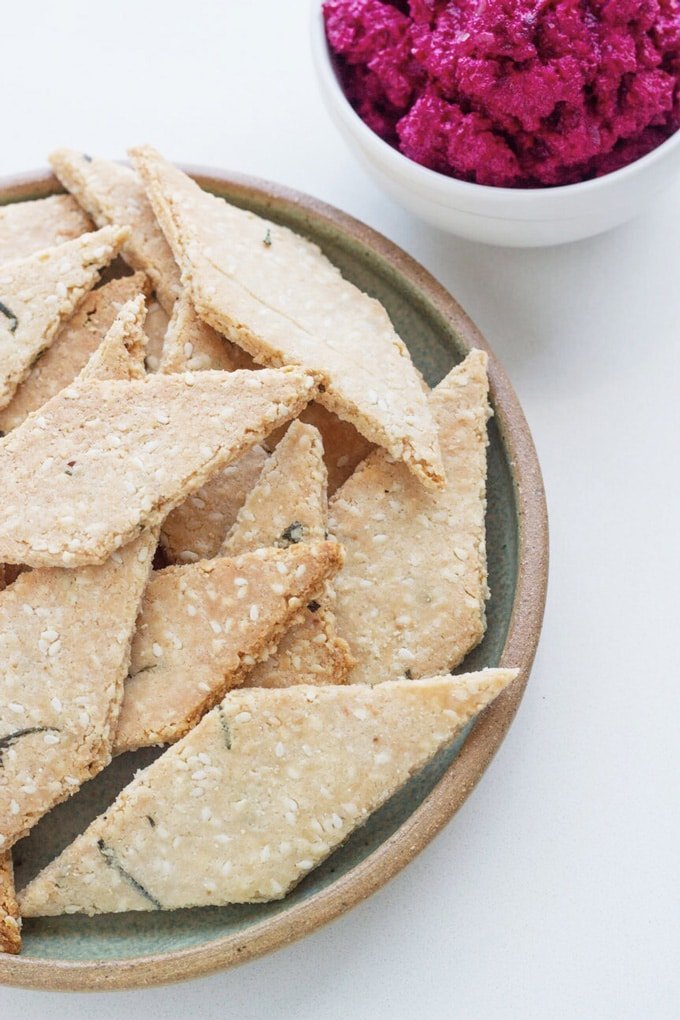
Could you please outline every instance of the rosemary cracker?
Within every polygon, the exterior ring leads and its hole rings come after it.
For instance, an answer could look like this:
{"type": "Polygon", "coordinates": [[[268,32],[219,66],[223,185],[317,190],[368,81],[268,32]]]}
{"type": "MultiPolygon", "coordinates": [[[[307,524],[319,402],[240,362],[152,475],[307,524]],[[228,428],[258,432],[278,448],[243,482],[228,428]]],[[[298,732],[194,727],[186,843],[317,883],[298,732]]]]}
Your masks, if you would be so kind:
{"type": "Polygon", "coordinates": [[[211,474],[228,465],[285,420],[295,417],[316,392],[316,380],[303,370],[288,368],[253,372],[152,375],[138,381],[76,381],[0,441],[0,473],[4,488],[0,512],[0,560],[37,566],[75,566],[103,561],[112,551],[138,535],[142,528],[159,524],[167,513],[203,484],[211,474]]]}
{"type": "Polygon", "coordinates": [[[116,279],[90,292],[79,305],[74,315],[62,326],[53,342],[32,365],[26,378],[19,386],[9,404],[0,411],[0,431],[6,433],[21,423],[31,411],[35,411],[74,380],[107,333],[122,305],[148,287],[147,278],[138,272],[132,276],[116,279]]]}
{"type": "Polygon", "coordinates": [[[11,852],[0,853],[0,953],[19,954],[21,946],[21,918],[17,902],[14,884],[13,867],[11,852]]]}
{"type": "MultiPolygon", "coordinates": [[[[327,503],[326,488],[327,478],[320,435],[314,427],[293,421],[264,468],[259,479],[248,496],[223,546],[222,554],[233,555],[267,546],[287,547],[296,543],[324,539],[326,532],[327,503]]],[[[302,620],[284,634],[275,652],[249,672],[244,681],[245,686],[282,687],[297,683],[342,683],[353,661],[347,643],[337,636],[331,607],[333,596],[332,583],[328,580],[320,597],[307,603],[302,620]]]]}
{"type": "MultiPolygon", "coordinates": [[[[72,795],[84,781],[97,774],[110,760],[138,609],[148,578],[158,537],[157,530],[148,530],[102,565],[73,571],[63,568],[31,570],[22,574],[0,594],[0,660],[4,664],[0,718],[0,851],[6,850],[24,835],[50,808],[72,795]]],[[[109,364],[95,353],[93,372],[126,372],[124,360],[109,364]]]]}
{"type": "Polygon", "coordinates": [[[309,600],[321,591],[325,579],[337,572],[343,559],[337,543],[317,542],[286,549],[262,549],[234,558],[221,558],[155,572],[146,590],[132,649],[131,665],[116,740],[116,752],[180,739],[232,687],[240,683],[250,666],[264,657],[309,600]]]}
{"type": "Polygon", "coordinates": [[[46,248],[62,244],[94,229],[90,219],[71,196],[55,195],[41,199],[23,202],[16,202],[0,207],[0,264],[24,258],[46,248]]]}
{"type": "Polygon", "coordinates": [[[315,688],[303,685],[282,690],[234,690],[182,740],[136,776],[104,814],[98,818],[18,895],[23,916],[171,909],[281,899],[445,745],[518,674],[513,670],[489,669],[479,673],[381,684],[315,688]]]}
{"type": "Polygon", "coordinates": [[[336,494],[329,507],[329,530],[346,549],[346,564],[335,583],[337,597],[335,609],[339,634],[346,637],[357,660],[348,682],[372,683],[404,676],[419,677],[452,669],[481,639],[485,631],[486,569],[485,524],[486,496],[485,492],[488,403],[487,356],[475,349],[431,393],[430,404],[439,432],[447,479],[446,487],[439,493],[426,493],[400,464],[393,463],[382,451],[374,452],[336,494]]]}
{"type": "Polygon", "coordinates": [[[325,256],[317,246],[284,227],[265,220],[206,192],[150,147],[129,150],[160,223],[181,268],[183,285],[189,290],[199,316],[251,354],[258,362],[269,364],[299,364],[323,373],[329,378],[318,398],[325,407],[352,423],[368,439],[384,447],[397,459],[403,461],[429,489],[441,487],[444,477],[436,433],[419,380],[406,347],[396,333],[383,306],[353,286],[325,256]]]}
{"type": "Polygon", "coordinates": [[[117,253],[126,235],[125,231],[117,227],[108,227],[102,230],[82,235],[61,245],[43,250],[22,260],[7,263],[0,268],[0,409],[9,404],[18,386],[28,375],[32,363],[53,340],[64,321],[70,317],[77,305],[98,280],[99,272],[117,253]]]}
{"type": "Polygon", "coordinates": [[[133,268],[145,272],[150,278],[159,301],[169,315],[180,291],[179,272],[171,251],[158,225],[142,185],[134,171],[128,167],[97,157],[93,157],[65,148],[54,151],[49,157],[50,165],[61,182],[99,226],[113,223],[129,227],[130,232],[123,249],[123,255],[133,268]]]}
{"type": "MultiPolygon", "coordinates": [[[[170,514],[162,526],[161,544],[169,562],[193,562],[216,555],[246,496],[257,479],[267,456],[262,446],[256,445],[235,463],[214,475],[196,492],[170,514]]],[[[230,371],[236,367],[232,354],[236,348],[199,319],[186,293],[177,300],[165,340],[161,370],[170,373],[179,371],[212,369],[230,371]]]]}
{"type": "Polygon", "coordinates": [[[102,565],[72,570],[64,568],[40,569],[22,573],[11,586],[0,593],[0,655],[4,664],[0,718],[0,850],[5,850],[21,837],[53,806],[70,796],[86,780],[101,770],[109,761],[130,653],[130,643],[141,596],[146,584],[157,537],[147,531],[102,565]]]}

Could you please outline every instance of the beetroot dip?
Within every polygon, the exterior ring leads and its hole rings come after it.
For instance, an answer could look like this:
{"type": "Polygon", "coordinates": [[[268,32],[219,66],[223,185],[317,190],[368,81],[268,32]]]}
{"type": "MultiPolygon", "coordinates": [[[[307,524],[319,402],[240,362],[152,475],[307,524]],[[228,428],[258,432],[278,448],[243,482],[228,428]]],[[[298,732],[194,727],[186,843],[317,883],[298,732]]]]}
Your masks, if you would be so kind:
{"type": "Polygon", "coordinates": [[[369,127],[411,159],[434,170],[469,182],[504,187],[538,187],[568,184],[603,175],[624,166],[653,150],[680,126],[680,0],[395,0],[327,0],[323,7],[327,37],[348,99],[369,127]]]}

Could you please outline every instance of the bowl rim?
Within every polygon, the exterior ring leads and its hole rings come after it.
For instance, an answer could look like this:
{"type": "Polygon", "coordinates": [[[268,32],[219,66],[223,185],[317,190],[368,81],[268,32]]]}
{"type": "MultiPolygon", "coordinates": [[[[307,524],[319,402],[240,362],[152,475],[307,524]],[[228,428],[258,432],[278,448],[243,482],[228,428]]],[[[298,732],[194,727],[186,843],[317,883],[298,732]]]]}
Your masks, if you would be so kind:
{"type": "Polygon", "coordinates": [[[616,170],[596,178],[565,185],[523,188],[513,188],[478,184],[451,177],[415,162],[383,139],[366,124],[349,102],[337,76],[326,36],[322,9],[317,0],[311,0],[312,57],[316,70],[333,101],[335,108],[349,130],[363,141],[364,146],[378,150],[397,175],[408,178],[415,185],[437,193],[441,204],[445,204],[446,197],[463,199],[475,197],[492,205],[505,206],[509,203],[520,208],[530,204],[552,205],[580,197],[597,197],[606,189],[611,190],[650,169],[680,146],[680,128],[647,154],[616,170]]]}
{"type": "MultiPolygon", "coordinates": [[[[418,289],[435,311],[450,322],[466,348],[481,347],[489,356],[490,391],[496,419],[511,466],[517,508],[518,568],[514,601],[500,665],[519,667],[520,675],[478,719],[455,760],[419,806],[393,834],[372,853],[338,880],[271,918],[255,923],[245,932],[222,936],[200,946],[131,958],[84,961],[0,955],[0,984],[46,990],[99,990],[147,987],[196,977],[246,961],[297,940],[356,905],[391,879],[432,840],[470,794],[500,745],[516,713],[527,682],[540,635],[546,597],[548,565],[548,521],[544,489],[535,447],[525,418],[509,380],[481,333],[445,288],[429,272],[390,240],[351,216],[311,196],[257,178],[210,168],[182,165],[201,186],[219,192],[225,188],[244,200],[255,197],[268,203],[274,212],[291,208],[304,209],[325,227],[349,235],[360,248],[377,255],[418,289]]],[[[46,196],[64,191],[54,175],[44,171],[36,171],[0,180],[0,201],[4,203],[46,196]]]]}

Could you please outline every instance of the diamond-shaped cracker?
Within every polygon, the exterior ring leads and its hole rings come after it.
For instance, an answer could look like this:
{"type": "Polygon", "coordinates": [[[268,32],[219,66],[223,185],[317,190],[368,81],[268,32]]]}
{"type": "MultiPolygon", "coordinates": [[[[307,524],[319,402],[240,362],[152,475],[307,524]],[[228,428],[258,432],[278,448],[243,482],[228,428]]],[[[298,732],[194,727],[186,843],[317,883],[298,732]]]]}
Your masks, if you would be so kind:
{"type": "Polygon", "coordinates": [[[0,208],[0,264],[24,258],[46,248],[61,244],[93,229],[90,219],[71,196],[55,195],[38,200],[11,203],[0,208]]]}
{"type": "Polygon", "coordinates": [[[103,561],[113,550],[134,538],[143,528],[158,525],[168,512],[204,483],[210,475],[228,465],[285,420],[296,416],[316,390],[315,378],[298,368],[252,372],[151,375],[135,381],[75,381],[0,442],[0,476],[3,480],[3,499],[0,505],[0,561],[42,566],[61,564],[73,566],[103,561]]]}
{"type": "Polygon", "coordinates": [[[99,272],[117,253],[126,235],[122,228],[108,227],[102,230],[83,235],[56,247],[45,249],[24,259],[0,266],[0,409],[8,404],[18,386],[28,374],[32,362],[52,342],[61,326],[71,315],[80,301],[98,280],[99,272]]]}
{"type": "Polygon", "coordinates": [[[348,682],[377,682],[402,676],[420,677],[451,669],[481,640],[485,629],[485,601],[487,597],[485,533],[487,420],[489,413],[485,353],[475,350],[440,383],[430,396],[430,404],[438,429],[448,483],[439,494],[426,493],[401,465],[391,462],[381,450],[373,453],[334,496],[329,507],[329,530],[346,548],[346,565],[335,581],[337,631],[347,639],[357,660],[348,682]]]}
{"type": "Polygon", "coordinates": [[[386,448],[397,459],[403,461],[429,489],[442,486],[444,479],[436,431],[408,350],[394,329],[383,306],[346,281],[315,244],[289,230],[209,194],[150,147],[129,150],[160,223],[181,268],[183,285],[189,290],[199,316],[249,353],[259,362],[272,365],[299,364],[324,373],[329,379],[318,399],[327,408],[353,424],[366,438],[386,448]]]}
{"type": "MultiPolygon", "coordinates": [[[[161,544],[169,562],[196,562],[216,555],[246,496],[254,484],[267,457],[265,450],[258,444],[232,465],[214,475],[196,492],[170,514],[162,526],[161,544]]],[[[188,296],[184,293],[176,302],[164,345],[161,370],[168,373],[190,370],[232,370],[237,367],[231,352],[237,349],[198,318],[188,296]]]]}
{"type": "Polygon", "coordinates": [[[0,854],[0,953],[19,954],[21,946],[21,918],[16,898],[13,873],[13,865],[11,852],[0,854]]]}
{"type": "Polygon", "coordinates": [[[281,690],[234,690],[194,730],[135,777],[109,808],[31,882],[18,897],[24,916],[152,910],[280,899],[322,861],[515,678],[516,670],[490,669],[478,673],[390,683],[316,688],[302,685],[281,690]]]}
{"type": "MultiPolygon", "coordinates": [[[[318,540],[325,536],[327,511],[326,484],[327,479],[320,434],[313,427],[294,420],[265,466],[258,481],[247,498],[223,546],[222,554],[233,555],[271,545],[286,547],[296,543],[318,540]]],[[[246,686],[282,687],[297,683],[342,683],[353,662],[347,643],[337,636],[332,609],[333,594],[332,583],[328,581],[321,596],[307,603],[302,620],[284,634],[275,652],[251,671],[244,681],[246,686]]]]}
{"type": "Polygon", "coordinates": [[[0,411],[0,431],[6,433],[21,423],[31,411],[37,410],[53,396],[71,383],[83,368],[108,331],[123,304],[147,288],[148,283],[144,274],[138,273],[132,276],[116,279],[92,291],[83,299],[75,313],[62,327],[53,342],[33,364],[25,380],[19,386],[9,404],[0,411]]]}
{"type": "Polygon", "coordinates": [[[12,586],[0,593],[0,656],[4,664],[0,697],[0,849],[7,849],[20,838],[53,806],[66,798],[108,763],[130,655],[130,643],[141,596],[146,584],[157,537],[147,531],[102,565],[71,570],[63,568],[33,570],[20,575],[12,586]]]}
{"type": "Polygon", "coordinates": [[[99,226],[113,223],[128,226],[131,231],[123,249],[124,257],[134,269],[143,271],[149,276],[160,302],[169,314],[180,291],[179,272],[171,251],[158,225],[142,185],[134,171],[128,167],[97,157],[93,157],[68,149],[58,149],[48,157],[53,170],[62,183],[99,226]]]}
{"type": "Polygon", "coordinates": [[[133,644],[130,671],[116,739],[116,752],[179,739],[232,687],[240,683],[250,666],[264,657],[312,597],[319,594],[326,579],[337,571],[342,561],[340,547],[334,542],[316,542],[286,549],[262,549],[234,558],[221,558],[155,572],[146,591],[133,644]]]}
{"type": "MultiPolygon", "coordinates": [[[[130,656],[131,642],[141,597],[146,586],[157,541],[157,530],[147,530],[99,567],[39,569],[23,573],[0,594],[0,661],[4,662],[0,692],[0,850],[7,850],[52,807],[70,796],[85,781],[105,767],[110,759],[130,656]]],[[[116,363],[109,364],[95,352],[92,371],[116,372],[116,363]]],[[[117,361],[120,372],[126,372],[124,361],[117,361]]]]}

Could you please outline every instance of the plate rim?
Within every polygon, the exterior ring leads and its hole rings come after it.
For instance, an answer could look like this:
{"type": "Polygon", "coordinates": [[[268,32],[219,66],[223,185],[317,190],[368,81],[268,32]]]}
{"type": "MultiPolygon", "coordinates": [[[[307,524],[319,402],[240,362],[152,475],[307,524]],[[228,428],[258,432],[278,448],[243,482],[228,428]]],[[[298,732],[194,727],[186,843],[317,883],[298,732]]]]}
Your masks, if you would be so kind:
{"type": "MultiPolygon", "coordinates": [[[[458,755],[419,806],[387,840],[347,873],[303,901],[249,927],[247,932],[222,936],[200,946],[132,958],[86,961],[0,955],[0,984],[36,989],[73,991],[144,988],[194,978],[247,961],[296,941],[357,905],[401,871],[440,831],[469,796],[500,746],[519,707],[535,656],[544,614],[548,573],[548,516],[542,476],[533,440],[521,406],[507,375],[477,327],[441,283],[417,261],[384,235],[339,209],[305,193],[254,176],[202,166],[178,164],[204,187],[218,191],[225,186],[244,195],[271,201],[273,205],[299,207],[373,252],[410,280],[440,315],[449,320],[466,348],[478,347],[488,352],[490,391],[497,424],[510,461],[517,508],[518,568],[512,612],[499,666],[518,666],[521,675],[479,717],[458,755]]],[[[38,170],[0,179],[0,198],[3,204],[64,192],[59,182],[49,171],[38,170]]]]}

